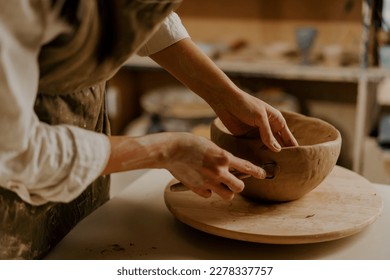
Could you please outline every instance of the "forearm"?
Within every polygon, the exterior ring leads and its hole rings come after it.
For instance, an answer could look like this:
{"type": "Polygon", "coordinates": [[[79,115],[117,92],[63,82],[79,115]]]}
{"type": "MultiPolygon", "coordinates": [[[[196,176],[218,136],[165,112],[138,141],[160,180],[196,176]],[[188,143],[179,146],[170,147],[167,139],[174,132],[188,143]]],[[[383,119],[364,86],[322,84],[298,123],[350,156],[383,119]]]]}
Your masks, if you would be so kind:
{"type": "Polygon", "coordinates": [[[216,110],[222,98],[227,102],[228,100],[222,97],[228,92],[230,94],[240,94],[240,90],[238,88],[226,75],[223,71],[216,66],[214,62],[195,45],[191,39],[184,39],[159,52],[152,55],[150,57],[185,85],[204,99],[216,110]]]}
{"type": "Polygon", "coordinates": [[[169,47],[149,57],[153,59],[185,85],[202,98],[211,106],[218,116],[232,133],[239,135],[245,134],[255,125],[254,121],[256,117],[254,114],[258,109],[254,103],[260,101],[248,98],[249,95],[237,87],[223,71],[189,39],[184,39],[169,47]]]}

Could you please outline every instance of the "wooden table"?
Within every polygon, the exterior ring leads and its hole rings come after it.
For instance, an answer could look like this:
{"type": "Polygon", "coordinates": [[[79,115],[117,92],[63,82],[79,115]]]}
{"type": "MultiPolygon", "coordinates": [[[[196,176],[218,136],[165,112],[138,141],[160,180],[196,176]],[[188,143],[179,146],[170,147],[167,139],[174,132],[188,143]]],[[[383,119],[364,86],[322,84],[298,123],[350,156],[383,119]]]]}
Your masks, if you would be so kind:
{"type": "Polygon", "coordinates": [[[170,213],[165,204],[163,196],[165,188],[172,178],[171,174],[164,170],[151,170],[132,182],[128,182],[126,187],[108,202],[81,222],[47,255],[46,259],[133,259],[137,260],[152,259],[198,259],[202,260],[225,259],[296,259],[300,260],[313,259],[329,259],[333,260],[346,259],[381,259],[390,260],[390,186],[386,185],[372,184],[383,198],[384,206],[382,214],[374,223],[355,235],[338,240],[312,244],[290,245],[277,245],[256,243],[234,240],[216,236],[196,230],[180,222],[170,213]]]}

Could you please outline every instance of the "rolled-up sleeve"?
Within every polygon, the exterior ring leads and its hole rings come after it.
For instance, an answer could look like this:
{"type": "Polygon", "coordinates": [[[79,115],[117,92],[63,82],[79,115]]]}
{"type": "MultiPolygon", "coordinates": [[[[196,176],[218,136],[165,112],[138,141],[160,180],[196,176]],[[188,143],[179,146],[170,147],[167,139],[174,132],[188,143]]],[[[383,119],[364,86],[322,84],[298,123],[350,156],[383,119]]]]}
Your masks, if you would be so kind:
{"type": "Polygon", "coordinates": [[[14,192],[23,200],[33,205],[40,205],[50,201],[57,202],[68,202],[76,198],[85,190],[87,186],[101,174],[108,160],[110,149],[109,141],[107,136],[72,126],[62,125],[53,126],[40,122],[33,109],[38,87],[39,76],[38,57],[40,48],[46,37],[46,26],[53,23],[43,16],[42,8],[47,6],[39,5],[37,1],[14,1],[12,5],[5,1],[1,1],[0,6],[0,186],[14,192]]]}
{"type": "Polygon", "coordinates": [[[179,41],[190,36],[182,23],[180,18],[176,13],[172,12],[162,23],[157,30],[147,42],[138,50],[137,54],[141,56],[148,56],[162,50],[179,41]]]}

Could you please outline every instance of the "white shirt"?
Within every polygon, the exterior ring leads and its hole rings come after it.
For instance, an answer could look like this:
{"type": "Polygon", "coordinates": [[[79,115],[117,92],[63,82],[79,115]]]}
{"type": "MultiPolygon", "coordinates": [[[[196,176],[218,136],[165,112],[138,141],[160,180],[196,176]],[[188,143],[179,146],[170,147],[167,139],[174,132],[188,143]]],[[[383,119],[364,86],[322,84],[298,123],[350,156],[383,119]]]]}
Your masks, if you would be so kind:
{"type": "MultiPolygon", "coordinates": [[[[107,163],[110,152],[108,137],[104,135],[68,125],[61,125],[53,126],[40,122],[33,109],[38,87],[39,74],[38,55],[42,45],[58,35],[63,27],[56,17],[50,16],[44,13],[36,13],[36,7],[32,8],[34,1],[14,1],[0,0],[0,185],[14,192],[23,200],[33,205],[40,205],[50,201],[57,202],[69,202],[78,196],[100,175],[107,163]]],[[[149,55],[159,51],[184,38],[189,37],[178,16],[173,12],[141,49],[137,52],[141,55],[149,55]]],[[[43,5],[42,9],[49,9],[43,5]]]]}

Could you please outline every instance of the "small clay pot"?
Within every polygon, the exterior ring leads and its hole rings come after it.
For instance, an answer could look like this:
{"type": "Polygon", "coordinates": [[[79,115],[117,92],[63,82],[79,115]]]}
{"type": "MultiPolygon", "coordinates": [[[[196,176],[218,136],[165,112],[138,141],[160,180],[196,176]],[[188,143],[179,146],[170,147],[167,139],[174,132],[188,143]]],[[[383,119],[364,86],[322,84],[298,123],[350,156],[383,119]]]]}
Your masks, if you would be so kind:
{"type": "Polygon", "coordinates": [[[243,180],[245,184],[245,190],[240,194],[254,199],[279,202],[297,200],[318,186],[326,177],[331,171],[335,165],[340,153],[342,140],[339,132],[335,127],[324,121],[319,119],[290,112],[282,112],[291,131],[299,143],[299,146],[293,147],[283,147],[280,152],[274,152],[268,149],[261,141],[259,134],[249,136],[233,136],[217,117],[211,125],[211,140],[219,146],[238,157],[248,160],[253,163],[260,166],[266,166],[272,178],[264,179],[258,179],[251,177],[243,180]]]}

